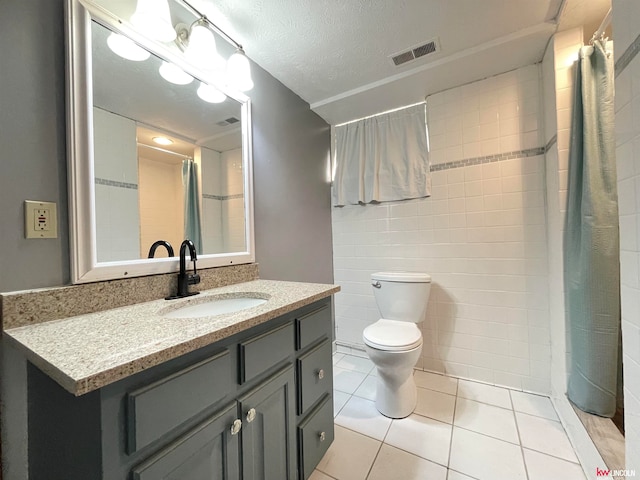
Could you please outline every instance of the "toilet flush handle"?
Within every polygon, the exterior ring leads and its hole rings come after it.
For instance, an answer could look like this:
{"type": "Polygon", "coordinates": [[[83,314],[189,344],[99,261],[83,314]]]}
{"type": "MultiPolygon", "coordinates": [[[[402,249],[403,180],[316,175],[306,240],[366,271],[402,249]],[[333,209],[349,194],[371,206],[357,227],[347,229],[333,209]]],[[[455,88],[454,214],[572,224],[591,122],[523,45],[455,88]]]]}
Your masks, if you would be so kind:
{"type": "Polygon", "coordinates": [[[376,282],[372,283],[372,286],[376,288],[381,288],[382,285],[381,285],[379,281],[374,281],[376,282]]]}

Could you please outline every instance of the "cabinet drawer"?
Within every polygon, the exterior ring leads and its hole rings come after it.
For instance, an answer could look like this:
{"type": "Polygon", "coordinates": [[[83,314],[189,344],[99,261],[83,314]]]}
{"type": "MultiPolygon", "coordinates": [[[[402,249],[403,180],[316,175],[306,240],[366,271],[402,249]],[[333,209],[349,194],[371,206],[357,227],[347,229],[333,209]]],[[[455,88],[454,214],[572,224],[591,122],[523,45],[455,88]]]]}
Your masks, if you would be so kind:
{"type": "Polygon", "coordinates": [[[334,439],[333,401],[331,396],[327,395],[325,399],[310,417],[298,427],[299,455],[299,462],[300,478],[305,480],[309,478],[313,471],[324,455],[334,439]]]}
{"type": "Polygon", "coordinates": [[[247,382],[274,366],[279,362],[289,357],[293,353],[294,331],[293,323],[291,322],[250,339],[239,344],[240,354],[240,383],[247,382]]]}
{"type": "Polygon", "coordinates": [[[325,336],[331,339],[331,330],[332,326],[331,317],[331,311],[328,305],[325,304],[320,308],[300,317],[296,319],[296,349],[299,350],[308,346],[325,336]]]}
{"type": "Polygon", "coordinates": [[[332,367],[331,342],[326,338],[321,344],[297,359],[298,391],[298,414],[301,415],[318,400],[323,394],[331,392],[332,388],[332,367]]]}
{"type": "Polygon", "coordinates": [[[215,356],[191,366],[161,380],[129,393],[127,397],[127,453],[133,453],[149,444],[225,397],[227,392],[231,390],[233,386],[231,358],[228,350],[224,350],[215,356]]]}

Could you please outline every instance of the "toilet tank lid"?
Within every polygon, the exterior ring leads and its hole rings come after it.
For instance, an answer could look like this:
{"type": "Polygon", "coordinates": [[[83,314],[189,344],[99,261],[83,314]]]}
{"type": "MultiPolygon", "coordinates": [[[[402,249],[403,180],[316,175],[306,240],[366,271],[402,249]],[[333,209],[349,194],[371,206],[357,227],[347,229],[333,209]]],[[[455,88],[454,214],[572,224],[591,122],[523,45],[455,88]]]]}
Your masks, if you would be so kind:
{"type": "Polygon", "coordinates": [[[395,282],[418,283],[431,283],[431,276],[425,273],[413,272],[378,272],[371,275],[371,279],[374,280],[395,282]]]}

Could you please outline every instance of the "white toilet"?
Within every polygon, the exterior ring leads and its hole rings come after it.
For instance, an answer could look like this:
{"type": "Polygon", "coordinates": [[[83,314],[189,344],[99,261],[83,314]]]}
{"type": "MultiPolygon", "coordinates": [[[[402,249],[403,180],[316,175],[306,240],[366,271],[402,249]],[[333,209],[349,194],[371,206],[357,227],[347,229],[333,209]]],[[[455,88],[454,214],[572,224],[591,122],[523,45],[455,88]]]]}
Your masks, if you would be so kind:
{"type": "Polygon", "coordinates": [[[407,272],[380,272],[371,275],[375,299],[382,318],[364,329],[363,338],[366,352],[377,369],[376,408],[384,415],[391,418],[403,418],[411,414],[415,408],[417,400],[417,391],[413,376],[413,368],[421,353],[423,341],[421,332],[416,323],[422,321],[425,313],[430,292],[431,278],[428,274],[407,272]]]}

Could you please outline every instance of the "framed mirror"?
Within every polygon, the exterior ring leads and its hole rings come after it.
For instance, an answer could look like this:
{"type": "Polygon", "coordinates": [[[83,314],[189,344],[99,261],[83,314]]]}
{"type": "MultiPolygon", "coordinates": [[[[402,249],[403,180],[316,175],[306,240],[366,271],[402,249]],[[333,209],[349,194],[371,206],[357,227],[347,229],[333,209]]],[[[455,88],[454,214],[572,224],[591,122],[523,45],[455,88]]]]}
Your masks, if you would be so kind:
{"type": "Polygon", "coordinates": [[[224,85],[214,85],[224,94],[213,103],[204,100],[198,89],[202,83],[215,84],[215,79],[188,62],[175,46],[154,42],[140,35],[125,21],[92,1],[68,0],[67,12],[69,200],[70,214],[72,281],[78,283],[179,271],[179,244],[188,237],[196,244],[199,268],[255,262],[253,227],[252,166],[249,98],[241,93],[229,91],[224,85]],[[147,51],[141,60],[129,60],[115,53],[108,44],[115,34],[122,35],[147,51]],[[161,71],[168,66],[181,72],[187,84],[170,83],[161,71]],[[159,248],[151,248],[156,242],[163,242],[159,248]]]}

